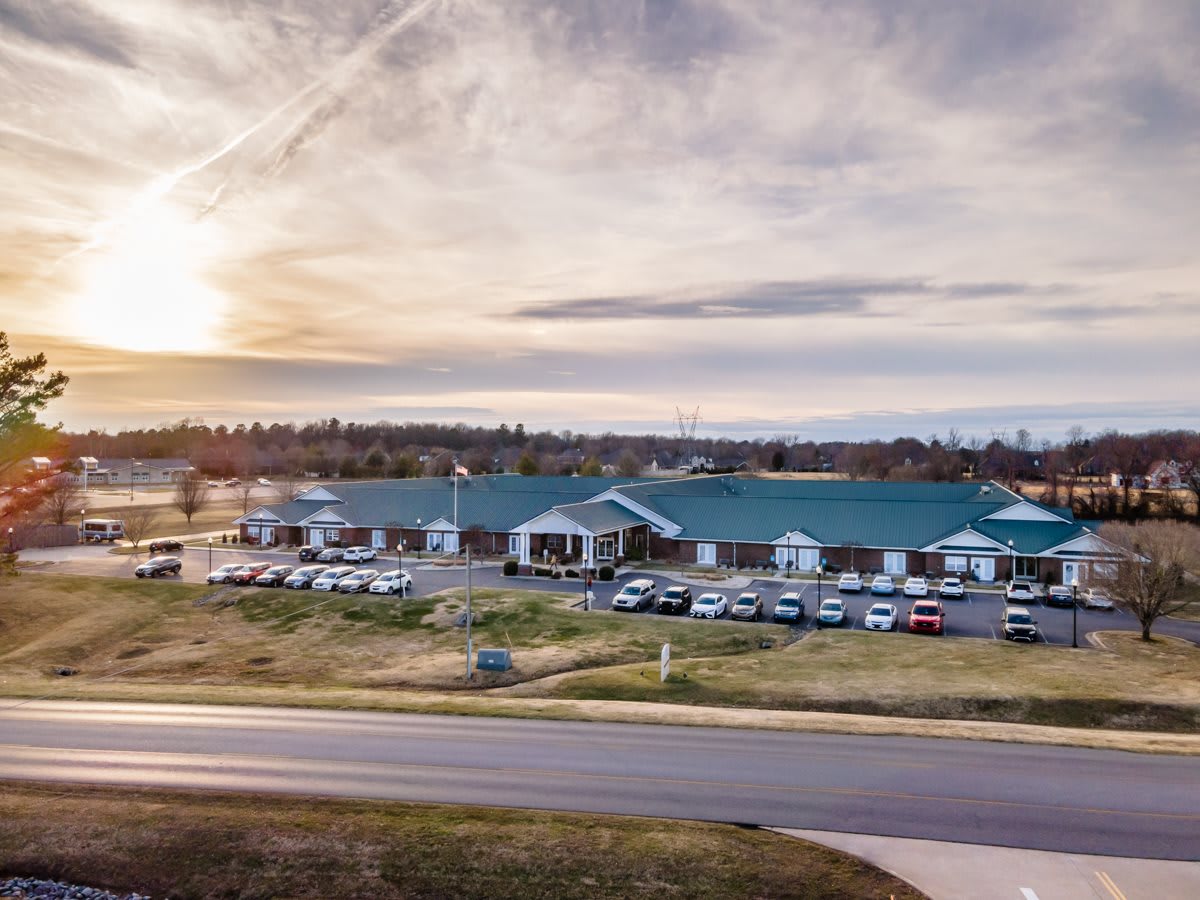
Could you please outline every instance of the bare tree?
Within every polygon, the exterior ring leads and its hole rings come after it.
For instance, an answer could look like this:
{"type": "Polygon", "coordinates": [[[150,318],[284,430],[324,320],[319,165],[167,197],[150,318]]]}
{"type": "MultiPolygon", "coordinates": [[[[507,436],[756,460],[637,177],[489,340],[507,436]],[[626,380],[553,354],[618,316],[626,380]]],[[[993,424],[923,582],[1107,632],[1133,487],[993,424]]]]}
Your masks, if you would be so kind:
{"type": "Polygon", "coordinates": [[[141,541],[145,538],[154,526],[157,519],[157,514],[153,507],[133,507],[123,515],[124,530],[125,536],[132,544],[136,550],[141,541]]]}
{"type": "Polygon", "coordinates": [[[243,516],[249,511],[250,496],[256,484],[254,481],[249,480],[249,475],[245,480],[241,481],[235,488],[235,493],[241,501],[243,516]]]}
{"type": "Polygon", "coordinates": [[[41,511],[45,518],[54,524],[65,525],[78,514],[83,496],[82,492],[68,475],[47,478],[43,483],[43,499],[41,511]]]}
{"type": "Polygon", "coordinates": [[[198,478],[184,478],[176,483],[175,491],[173,497],[173,504],[185,517],[189,526],[194,515],[206,508],[209,502],[209,489],[206,482],[198,478]]]}
{"type": "Polygon", "coordinates": [[[295,498],[300,483],[300,479],[293,470],[288,470],[272,480],[277,503],[284,503],[288,502],[295,498]]]}
{"type": "Polygon", "coordinates": [[[1105,574],[1097,579],[1108,586],[1116,600],[1124,604],[1142,625],[1142,639],[1149,642],[1152,624],[1160,617],[1181,611],[1192,603],[1186,579],[1200,568],[1200,528],[1190,524],[1166,521],[1151,521],[1138,524],[1114,523],[1106,524],[1100,531],[1101,536],[1115,546],[1117,558],[1113,564],[1101,570],[1105,574]]]}

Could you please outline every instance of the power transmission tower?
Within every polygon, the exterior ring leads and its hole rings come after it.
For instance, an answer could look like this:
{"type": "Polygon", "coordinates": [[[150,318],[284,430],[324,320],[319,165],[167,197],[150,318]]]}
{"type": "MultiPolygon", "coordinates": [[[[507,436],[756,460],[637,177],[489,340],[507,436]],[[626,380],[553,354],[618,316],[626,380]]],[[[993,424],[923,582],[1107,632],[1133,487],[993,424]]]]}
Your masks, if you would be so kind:
{"type": "Polygon", "coordinates": [[[701,419],[699,406],[692,413],[686,414],[677,406],[675,420],[679,432],[680,444],[680,465],[691,468],[695,453],[695,434],[697,425],[701,419]]]}

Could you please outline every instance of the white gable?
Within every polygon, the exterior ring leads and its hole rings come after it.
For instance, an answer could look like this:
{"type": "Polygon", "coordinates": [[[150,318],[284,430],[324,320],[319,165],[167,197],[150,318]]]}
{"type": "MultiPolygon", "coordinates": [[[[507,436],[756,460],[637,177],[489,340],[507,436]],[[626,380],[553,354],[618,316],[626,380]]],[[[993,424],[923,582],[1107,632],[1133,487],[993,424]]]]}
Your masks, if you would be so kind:
{"type": "Polygon", "coordinates": [[[343,502],[343,499],[335,495],[323,486],[317,485],[297,495],[295,499],[316,500],[331,502],[343,502]]]}
{"type": "Polygon", "coordinates": [[[1094,533],[1091,532],[1049,549],[1041,555],[1048,556],[1062,556],[1072,558],[1078,558],[1082,555],[1093,555],[1097,557],[1106,558],[1119,551],[1116,547],[1094,533]]]}
{"type": "Polygon", "coordinates": [[[945,538],[936,541],[920,549],[921,552],[943,552],[952,554],[966,548],[990,551],[999,551],[1008,552],[1008,547],[972,529],[965,530],[945,538]]]}
{"type": "Polygon", "coordinates": [[[265,523],[284,524],[283,520],[271,513],[267,511],[265,507],[260,506],[248,512],[244,515],[234,520],[233,524],[238,525],[248,523],[252,521],[256,524],[265,523]]]}
{"type": "Polygon", "coordinates": [[[798,531],[790,531],[787,534],[772,541],[773,546],[786,547],[820,547],[821,545],[810,537],[798,531]]]}
{"type": "Polygon", "coordinates": [[[1059,515],[1054,514],[1043,508],[1025,501],[1022,501],[984,517],[983,520],[1047,521],[1060,522],[1069,520],[1059,515]]]}
{"type": "Polygon", "coordinates": [[[592,533],[582,528],[578,523],[569,519],[557,511],[552,509],[536,516],[511,530],[515,533],[548,533],[584,535],[592,533]]]}
{"type": "Polygon", "coordinates": [[[452,522],[443,517],[421,526],[421,531],[424,532],[432,531],[437,532],[454,532],[458,530],[452,522]]]}
{"type": "Polygon", "coordinates": [[[609,489],[587,502],[596,502],[606,500],[611,500],[640,516],[656,526],[656,530],[661,532],[664,537],[673,537],[683,531],[681,526],[641,505],[613,489],[609,489]]]}
{"type": "Polygon", "coordinates": [[[324,507],[301,520],[299,524],[303,526],[315,526],[328,525],[340,527],[351,527],[352,524],[328,508],[324,507]]]}

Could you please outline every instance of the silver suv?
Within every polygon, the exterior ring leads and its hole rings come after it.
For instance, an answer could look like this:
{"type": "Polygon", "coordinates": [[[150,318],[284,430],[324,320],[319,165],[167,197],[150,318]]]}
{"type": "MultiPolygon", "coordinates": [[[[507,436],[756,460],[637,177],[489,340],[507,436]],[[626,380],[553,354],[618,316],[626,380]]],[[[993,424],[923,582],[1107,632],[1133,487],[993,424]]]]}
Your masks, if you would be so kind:
{"type": "Polygon", "coordinates": [[[646,579],[636,579],[626,584],[615,597],[612,603],[613,610],[630,610],[639,611],[653,607],[656,597],[656,586],[653,581],[646,579]]]}

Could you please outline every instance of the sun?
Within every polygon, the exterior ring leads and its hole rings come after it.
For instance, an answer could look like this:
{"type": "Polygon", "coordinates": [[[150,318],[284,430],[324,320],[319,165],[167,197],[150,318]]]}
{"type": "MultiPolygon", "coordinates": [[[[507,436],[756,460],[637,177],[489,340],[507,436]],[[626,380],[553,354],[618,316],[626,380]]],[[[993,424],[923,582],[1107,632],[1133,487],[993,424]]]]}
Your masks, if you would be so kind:
{"type": "Polygon", "coordinates": [[[217,328],[224,320],[227,302],[222,294],[204,284],[200,265],[212,250],[213,237],[207,224],[186,221],[164,203],[157,203],[111,230],[104,242],[80,257],[83,288],[71,300],[68,327],[85,341],[137,352],[200,352],[215,349],[217,328]]]}

